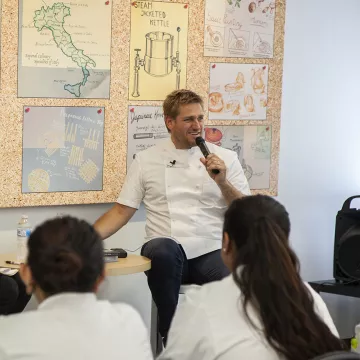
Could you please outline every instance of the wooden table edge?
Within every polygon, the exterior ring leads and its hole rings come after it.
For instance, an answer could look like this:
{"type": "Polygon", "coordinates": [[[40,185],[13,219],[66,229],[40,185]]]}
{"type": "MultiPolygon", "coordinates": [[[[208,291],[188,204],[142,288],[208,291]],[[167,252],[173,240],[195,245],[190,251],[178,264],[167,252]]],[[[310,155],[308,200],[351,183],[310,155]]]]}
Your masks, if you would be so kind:
{"type": "MultiPolygon", "coordinates": [[[[144,272],[151,269],[151,260],[141,255],[132,254],[125,258],[117,260],[121,263],[124,260],[128,259],[132,257],[140,258],[145,262],[132,266],[116,267],[116,263],[105,263],[105,272],[106,276],[126,275],[144,272]]],[[[6,260],[15,261],[17,256],[13,253],[0,254],[0,260],[6,260]]],[[[8,264],[4,264],[3,265],[1,261],[0,267],[4,267],[14,269],[18,269],[21,267],[18,265],[8,264]]]]}

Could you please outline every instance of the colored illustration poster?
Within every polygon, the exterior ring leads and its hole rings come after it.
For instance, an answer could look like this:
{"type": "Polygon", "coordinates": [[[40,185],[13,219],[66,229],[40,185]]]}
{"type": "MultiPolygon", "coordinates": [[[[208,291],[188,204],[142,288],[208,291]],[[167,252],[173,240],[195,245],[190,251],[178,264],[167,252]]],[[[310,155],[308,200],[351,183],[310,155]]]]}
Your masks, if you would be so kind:
{"type": "Polygon", "coordinates": [[[23,118],[23,142],[22,193],[36,193],[70,191],[102,190],[103,180],[103,166],[104,108],[88,107],[25,107],[23,118]]]}

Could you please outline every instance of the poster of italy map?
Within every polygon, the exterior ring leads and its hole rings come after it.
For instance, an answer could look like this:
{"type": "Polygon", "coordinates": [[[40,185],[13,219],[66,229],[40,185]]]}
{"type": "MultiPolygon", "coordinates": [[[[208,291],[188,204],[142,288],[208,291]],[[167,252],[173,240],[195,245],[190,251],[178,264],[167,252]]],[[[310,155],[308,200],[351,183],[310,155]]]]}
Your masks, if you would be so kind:
{"type": "Polygon", "coordinates": [[[111,1],[82,0],[74,2],[46,2],[39,0],[19,0],[19,40],[18,63],[18,97],[71,98],[109,98],[110,88],[110,60],[111,38],[111,1]]]}

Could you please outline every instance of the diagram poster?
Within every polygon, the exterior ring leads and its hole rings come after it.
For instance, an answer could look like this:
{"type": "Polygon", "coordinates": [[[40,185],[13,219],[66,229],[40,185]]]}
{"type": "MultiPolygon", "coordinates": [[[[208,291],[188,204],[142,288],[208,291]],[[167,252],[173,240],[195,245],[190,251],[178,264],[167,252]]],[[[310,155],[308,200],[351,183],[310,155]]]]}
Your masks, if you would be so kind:
{"type": "Polygon", "coordinates": [[[31,193],[75,191],[102,190],[103,178],[104,108],[90,107],[24,107],[23,124],[23,150],[22,193],[31,193]]]}
{"type": "Polygon", "coordinates": [[[268,78],[268,65],[258,64],[241,64],[219,63],[210,63],[209,100],[208,107],[210,120],[266,120],[267,104],[268,78]]]}
{"type": "Polygon", "coordinates": [[[19,0],[19,44],[18,67],[18,97],[66,98],[109,98],[110,90],[110,61],[111,39],[111,1],[81,0],[66,2],[35,0],[19,0]]]}
{"type": "Polygon", "coordinates": [[[164,122],[163,112],[162,107],[156,106],[129,106],[128,113],[128,138],[127,161],[127,168],[128,170],[133,160],[138,152],[146,149],[157,144],[158,142],[170,137],[164,122]]]}
{"type": "Polygon", "coordinates": [[[236,152],[248,181],[251,189],[268,189],[270,184],[271,147],[271,126],[235,126],[205,126],[205,140],[209,142],[236,152]]]}
{"type": "Polygon", "coordinates": [[[188,17],[189,9],[187,4],[181,3],[162,2],[152,1],[137,1],[132,3],[131,10],[130,53],[129,100],[164,100],[169,93],[174,90],[186,87],[187,51],[188,17]]]}
{"type": "Polygon", "coordinates": [[[231,57],[260,58],[273,58],[275,6],[275,0],[206,0],[205,11],[204,52],[204,56],[231,57]]]}

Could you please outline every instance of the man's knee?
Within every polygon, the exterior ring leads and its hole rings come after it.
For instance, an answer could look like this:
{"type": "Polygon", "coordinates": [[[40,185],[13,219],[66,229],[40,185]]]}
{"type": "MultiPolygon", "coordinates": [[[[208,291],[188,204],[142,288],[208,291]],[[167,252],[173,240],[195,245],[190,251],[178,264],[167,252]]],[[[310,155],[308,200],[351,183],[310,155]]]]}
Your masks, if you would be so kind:
{"type": "Polygon", "coordinates": [[[159,263],[160,262],[164,264],[169,264],[174,263],[179,261],[182,262],[184,261],[184,256],[179,245],[173,240],[168,238],[156,238],[151,240],[143,246],[140,254],[152,260],[152,266],[155,262],[159,263]]]}

